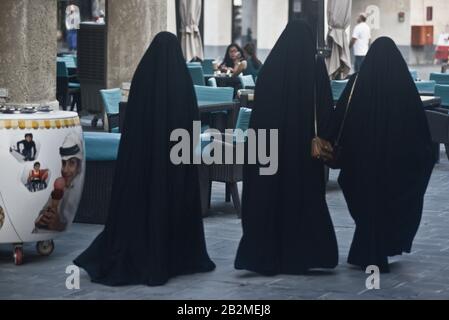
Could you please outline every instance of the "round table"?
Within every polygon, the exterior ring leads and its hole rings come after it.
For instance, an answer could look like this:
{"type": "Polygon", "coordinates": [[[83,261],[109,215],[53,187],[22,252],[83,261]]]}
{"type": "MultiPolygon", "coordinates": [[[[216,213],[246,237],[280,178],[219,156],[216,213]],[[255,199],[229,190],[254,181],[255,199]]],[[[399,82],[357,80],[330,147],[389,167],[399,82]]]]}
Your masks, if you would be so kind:
{"type": "Polygon", "coordinates": [[[237,77],[232,77],[228,76],[224,75],[226,76],[215,76],[215,77],[217,84],[218,87],[230,87],[234,88],[234,95],[235,97],[238,91],[238,90],[242,89],[242,85],[240,79],[237,77]]]}

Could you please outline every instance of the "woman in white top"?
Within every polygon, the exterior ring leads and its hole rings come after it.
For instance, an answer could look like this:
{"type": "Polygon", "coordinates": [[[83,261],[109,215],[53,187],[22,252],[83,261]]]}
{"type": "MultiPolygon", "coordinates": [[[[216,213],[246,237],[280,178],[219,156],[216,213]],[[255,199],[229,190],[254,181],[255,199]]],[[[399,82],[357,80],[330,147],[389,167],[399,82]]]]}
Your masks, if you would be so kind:
{"type": "Polygon", "coordinates": [[[242,49],[237,44],[233,43],[233,44],[229,45],[226,51],[226,54],[223,62],[219,67],[221,71],[226,73],[231,72],[233,77],[239,76],[247,67],[247,63],[244,59],[244,53],[242,49]]]}

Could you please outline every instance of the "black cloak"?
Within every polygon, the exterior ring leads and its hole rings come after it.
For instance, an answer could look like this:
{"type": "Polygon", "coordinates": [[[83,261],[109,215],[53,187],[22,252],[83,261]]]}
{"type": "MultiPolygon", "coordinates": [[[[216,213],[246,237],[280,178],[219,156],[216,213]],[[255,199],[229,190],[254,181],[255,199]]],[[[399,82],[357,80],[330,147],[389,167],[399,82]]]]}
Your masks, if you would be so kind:
{"type": "Polygon", "coordinates": [[[87,271],[93,282],[111,286],[128,285],[162,285],[175,276],[214,270],[215,266],[208,256],[205,243],[200,198],[198,171],[195,166],[185,165],[174,166],[170,160],[170,134],[175,129],[186,129],[192,137],[193,122],[200,119],[193,85],[177,38],[169,33],[163,32],[157,35],[142,59],[133,77],[122,137],[119,150],[108,218],[105,228],[88,249],[75,260],[75,264],[87,271]]]}
{"type": "MultiPolygon", "coordinates": [[[[339,179],[351,214],[356,224],[356,229],[348,260],[349,263],[364,268],[371,265],[376,265],[384,272],[389,272],[388,257],[410,252],[421,220],[424,197],[435,162],[432,150],[432,143],[423,105],[406,63],[394,42],[388,38],[379,38],[372,46],[364,62],[356,82],[341,141],[342,151],[342,168],[339,179]]],[[[329,140],[335,139],[342,122],[350,93],[356,77],[353,75],[340,100],[329,124],[329,140]]]]}
{"type": "Polygon", "coordinates": [[[279,133],[279,170],[274,176],[261,176],[259,170],[262,165],[245,165],[242,210],[243,236],[238,251],[235,265],[236,269],[243,269],[266,275],[287,274],[303,274],[313,268],[334,268],[338,263],[338,251],[335,233],[326,202],[325,191],[324,167],[321,162],[313,160],[311,156],[311,142],[314,137],[314,90],[316,86],[319,126],[322,127],[333,108],[331,90],[326,68],[322,59],[316,63],[316,50],[310,26],[301,21],[293,21],[288,25],[270,54],[259,76],[255,92],[256,98],[250,128],[257,130],[262,129],[277,129],[279,133]]]}

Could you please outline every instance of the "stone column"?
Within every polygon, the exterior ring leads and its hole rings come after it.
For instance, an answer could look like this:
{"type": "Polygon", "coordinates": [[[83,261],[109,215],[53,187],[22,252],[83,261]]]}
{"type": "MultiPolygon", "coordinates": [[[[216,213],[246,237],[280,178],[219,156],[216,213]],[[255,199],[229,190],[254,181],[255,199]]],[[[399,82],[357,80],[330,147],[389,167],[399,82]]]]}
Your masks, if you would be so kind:
{"type": "Polygon", "coordinates": [[[34,104],[49,105],[53,107],[60,106],[56,100],[56,65],[57,43],[56,39],[57,27],[57,0],[0,0],[0,89],[7,89],[9,93],[9,102],[20,105],[34,104]]]}
{"type": "Polygon", "coordinates": [[[167,0],[108,0],[106,4],[107,34],[107,84],[108,88],[120,87],[122,83],[131,81],[133,75],[137,66],[152,40],[157,33],[161,31],[167,30],[167,0]]]}

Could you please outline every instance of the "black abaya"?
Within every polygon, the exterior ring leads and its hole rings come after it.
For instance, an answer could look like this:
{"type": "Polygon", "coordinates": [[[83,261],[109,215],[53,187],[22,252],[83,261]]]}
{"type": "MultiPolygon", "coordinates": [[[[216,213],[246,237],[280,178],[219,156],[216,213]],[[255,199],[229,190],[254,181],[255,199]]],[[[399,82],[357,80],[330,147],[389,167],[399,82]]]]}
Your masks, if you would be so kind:
{"type": "Polygon", "coordinates": [[[259,76],[256,88],[256,99],[250,127],[255,130],[264,129],[279,129],[279,170],[274,176],[261,176],[259,171],[261,165],[245,165],[242,209],[243,237],[239,247],[235,264],[236,269],[243,269],[266,275],[285,274],[303,274],[312,268],[334,268],[338,263],[338,251],[335,233],[326,202],[325,193],[324,167],[322,163],[311,158],[311,142],[314,136],[314,90],[316,85],[319,126],[322,127],[332,109],[333,104],[327,70],[322,60],[315,61],[316,50],[311,30],[303,21],[293,21],[288,25],[270,54],[259,76]]]}
{"type": "Polygon", "coordinates": [[[94,282],[112,286],[125,285],[163,285],[173,276],[211,271],[216,267],[207,254],[203,226],[200,200],[198,172],[196,167],[187,165],[174,166],[170,160],[170,133],[176,129],[186,129],[192,137],[192,123],[200,119],[193,85],[177,38],[172,34],[164,32],[157,35],[137,68],[132,82],[127,111],[117,162],[108,219],[104,230],[87,250],[75,260],[75,264],[86,270],[94,282]]]}
{"type": "MultiPolygon", "coordinates": [[[[349,263],[364,268],[371,265],[376,265],[384,272],[389,272],[388,257],[410,252],[421,220],[424,197],[435,161],[432,152],[432,142],[423,106],[417,90],[405,62],[393,41],[388,38],[380,38],[372,46],[365,60],[358,76],[341,141],[342,149],[342,168],[339,181],[342,188],[351,214],[356,224],[356,229],[348,260],[349,263]]],[[[330,140],[335,139],[340,126],[355,76],[354,75],[343,94],[330,123],[330,140]]]]}

